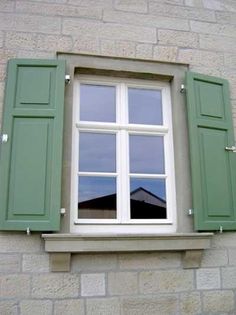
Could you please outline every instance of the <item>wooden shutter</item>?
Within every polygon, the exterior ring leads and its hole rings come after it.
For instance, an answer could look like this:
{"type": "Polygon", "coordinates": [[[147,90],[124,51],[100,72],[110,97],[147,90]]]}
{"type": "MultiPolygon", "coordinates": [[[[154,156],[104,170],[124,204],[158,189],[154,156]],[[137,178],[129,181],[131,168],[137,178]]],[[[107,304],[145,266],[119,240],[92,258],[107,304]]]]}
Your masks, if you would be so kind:
{"type": "Polygon", "coordinates": [[[8,65],[7,81],[5,97],[5,105],[3,116],[2,134],[8,135],[7,142],[2,141],[1,145],[0,166],[0,230],[22,230],[49,231],[58,230],[60,225],[60,204],[61,182],[62,144],[64,93],[65,62],[56,60],[26,60],[16,59],[10,61],[8,65]]]}
{"type": "Polygon", "coordinates": [[[187,100],[189,132],[192,185],[194,217],[195,230],[236,230],[236,154],[232,151],[226,151],[226,147],[231,147],[235,145],[228,83],[226,80],[190,72],[187,72],[187,100]]]}

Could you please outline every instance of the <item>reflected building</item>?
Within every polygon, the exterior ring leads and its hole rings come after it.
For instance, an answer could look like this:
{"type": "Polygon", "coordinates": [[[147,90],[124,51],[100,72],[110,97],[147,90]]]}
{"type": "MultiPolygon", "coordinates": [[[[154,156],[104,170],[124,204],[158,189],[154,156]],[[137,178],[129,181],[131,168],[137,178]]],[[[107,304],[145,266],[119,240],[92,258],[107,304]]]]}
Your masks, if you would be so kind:
{"type": "MultiPolygon", "coordinates": [[[[131,192],[130,197],[131,219],[166,219],[166,201],[160,197],[147,190],[142,187],[139,187],[131,192]]],[[[96,198],[95,198],[78,203],[79,218],[84,219],[116,219],[116,194],[111,194],[96,198]]]]}

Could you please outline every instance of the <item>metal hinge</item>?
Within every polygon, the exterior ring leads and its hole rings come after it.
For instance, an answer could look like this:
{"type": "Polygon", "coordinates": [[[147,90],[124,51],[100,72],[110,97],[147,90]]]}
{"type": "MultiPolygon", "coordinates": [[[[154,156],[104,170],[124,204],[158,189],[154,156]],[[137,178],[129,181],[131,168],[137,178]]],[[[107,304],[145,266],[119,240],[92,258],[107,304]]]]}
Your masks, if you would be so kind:
{"type": "Polygon", "coordinates": [[[66,211],[66,209],[65,208],[61,208],[60,210],[60,214],[63,215],[65,215],[66,211]]]}
{"type": "Polygon", "coordinates": [[[188,215],[191,216],[194,214],[194,210],[192,209],[188,209],[188,215]]]}
{"type": "Polygon", "coordinates": [[[186,92],[186,88],[184,84],[181,84],[180,91],[180,93],[185,93],[186,92]]]}
{"type": "Polygon", "coordinates": [[[70,76],[71,75],[65,75],[65,82],[66,84],[70,84],[71,79],[70,76]]]}

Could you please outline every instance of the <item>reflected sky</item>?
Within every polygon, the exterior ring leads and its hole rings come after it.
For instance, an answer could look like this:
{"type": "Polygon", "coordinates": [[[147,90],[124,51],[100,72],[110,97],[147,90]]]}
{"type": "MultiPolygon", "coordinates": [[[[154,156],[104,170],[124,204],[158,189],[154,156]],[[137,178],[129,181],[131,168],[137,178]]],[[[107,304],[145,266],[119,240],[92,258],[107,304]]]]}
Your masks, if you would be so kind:
{"type": "Polygon", "coordinates": [[[161,91],[157,90],[140,89],[134,88],[129,88],[128,91],[129,113],[129,123],[144,124],[161,125],[163,124],[162,109],[162,104],[161,91]]]}
{"type": "Polygon", "coordinates": [[[165,172],[164,159],[164,142],[162,136],[157,136],[135,135],[130,135],[129,141],[130,153],[130,173],[139,173],[158,174],[162,174],[165,172]]]}
{"type": "Polygon", "coordinates": [[[90,172],[94,171],[99,172],[116,172],[116,135],[112,134],[93,133],[87,132],[80,132],[79,137],[79,171],[86,171],[90,172]]]}
{"type": "Polygon", "coordinates": [[[103,196],[110,195],[116,193],[116,178],[106,177],[85,176],[81,176],[79,179],[79,202],[83,202],[84,201],[89,200],[103,196]]]}
{"type": "Polygon", "coordinates": [[[136,178],[131,178],[130,181],[130,189],[131,193],[135,190],[141,187],[150,192],[156,196],[162,198],[160,199],[166,200],[166,196],[165,179],[154,179],[136,178]]]}
{"type": "Polygon", "coordinates": [[[81,84],[80,89],[80,120],[83,121],[111,122],[116,122],[116,92],[115,87],[111,86],[81,84]]]}

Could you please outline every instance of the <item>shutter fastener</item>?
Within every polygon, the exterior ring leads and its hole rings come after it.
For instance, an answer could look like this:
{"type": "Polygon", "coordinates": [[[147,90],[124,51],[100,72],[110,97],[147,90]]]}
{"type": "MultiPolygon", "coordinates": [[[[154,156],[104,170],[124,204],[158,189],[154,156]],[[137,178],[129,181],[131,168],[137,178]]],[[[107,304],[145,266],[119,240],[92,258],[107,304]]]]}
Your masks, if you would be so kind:
{"type": "Polygon", "coordinates": [[[188,215],[191,216],[194,214],[194,210],[192,209],[188,209],[188,215]]]}
{"type": "Polygon", "coordinates": [[[29,236],[31,233],[30,229],[31,228],[27,227],[26,234],[29,236]]]}
{"type": "Polygon", "coordinates": [[[219,232],[222,233],[223,233],[223,227],[221,225],[219,228],[219,232]]]}
{"type": "Polygon", "coordinates": [[[66,211],[66,209],[65,208],[61,208],[60,210],[60,214],[63,215],[65,215],[66,211]]]}
{"type": "Polygon", "coordinates": [[[6,134],[2,134],[1,137],[1,141],[2,143],[6,143],[8,140],[8,135],[6,134]]]}
{"type": "Polygon", "coordinates": [[[181,84],[180,89],[180,93],[185,93],[186,92],[186,88],[184,84],[181,84]]]}
{"type": "Polygon", "coordinates": [[[71,75],[65,75],[65,82],[66,84],[70,84],[71,79],[70,76],[71,75]]]}

